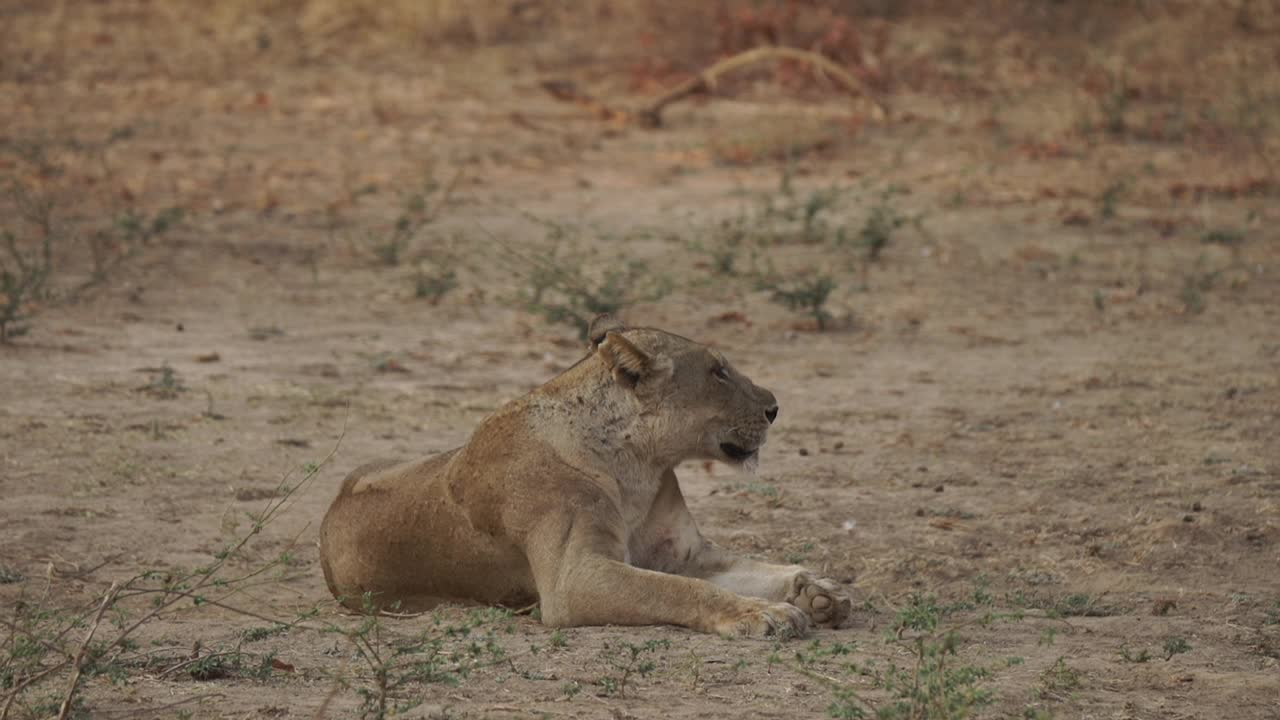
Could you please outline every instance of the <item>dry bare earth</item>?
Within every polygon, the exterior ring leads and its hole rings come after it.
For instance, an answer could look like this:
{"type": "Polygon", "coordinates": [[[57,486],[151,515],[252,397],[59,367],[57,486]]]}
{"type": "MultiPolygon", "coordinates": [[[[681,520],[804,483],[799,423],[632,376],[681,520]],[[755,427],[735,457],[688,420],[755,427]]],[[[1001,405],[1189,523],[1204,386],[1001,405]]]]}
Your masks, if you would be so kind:
{"type": "MultiPolygon", "coordinates": [[[[741,478],[722,468],[684,467],[685,490],[710,537],[761,558],[801,560],[853,585],[867,605],[847,628],[815,634],[824,645],[854,642],[858,659],[910,660],[882,639],[895,611],[917,590],[961,601],[984,579],[998,607],[1031,606],[1030,618],[963,631],[962,662],[995,668],[993,716],[1019,716],[1029,707],[1061,717],[1277,717],[1280,578],[1280,252],[1275,182],[1255,194],[1212,191],[1267,174],[1262,158],[1231,145],[1164,144],[1123,136],[1043,135],[1036,117],[989,125],[990,106],[903,92],[894,101],[901,121],[848,131],[845,105],[736,100],[672,109],[663,133],[607,128],[541,96],[533,73],[500,51],[466,57],[334,66],[268,66],[206,77],[77,66],[60,79],[8,77],[0,93],[10,140],[48,129],[94,139],[127,124],[135,134],[110,150],[114,182],[153,207],[181,203],[191,219],[84,301],[45,310],[28,336],[0,350],[0,561],[27,579],[0,587],[5,611],[48,590],[53,603],[90,602],[111,580],[143,569],[197,567],[243,529],[283,476],[340,445],[335,459],[240,560],[248,568],[293,546],[285,574],[235,596],[234,605],[284,620],[327,599],[316,561],[315,528],[343,472],[373,456],[409,457],[457,446],[485,414],[573,363],[582,353],[571,332],[546,325],[511,301],[528,280],[511,269],[510,248],[536,256],[552,243],[526,214],[582,229],[589,267],[646,258],[674,281],[674,294],[627,310],[626,317],[713,343],[780,399],[782,412],[759,478],[741,478]],[[823,150],[795,161],[798,197],[833,184],[860,189],[836,214],[858,228],[881,187],[899,184],[903,212],[924,212],[924,232],[902,227],[879,262],[861,271],[832,242],[771,244],[760,251],[785,272],[827,268],[841,284],[832,303],[840,330],[816,334],[744,279],[717,276],[690,244],[776,189],[782,166],[767,159],[778,125],[820,134],[823,150]],[[397,193],[421,182],[428,164],[440,178],[462,173],[445,214],[410,245],[400,266],[379,264],[367,235],[385,236],[398,211],[397,193]],[[461,285],[435,306],[413,296],[418,258],[457,268],[461,285]],[[1104,191],[1121,177],[1128,187],[1112,218],[1103,218],[1104,191]],[[1245,240],[1230,246],[1201,242],[1209,230],[1241,227],[1245,240]],[[1169,195],[1176,183],[1211,188],[1197,199],[1169,195]],[[1191,649],[1165,660],[1165,641],[1181,637],[1191,649]],[[1149,662],[1125,662],[1120,649],[1152,651],[1149,662]],[[725,140],[752,148],[744,166],[725,140]]],[[[416,716],[672,717],[821,715],[833,699],[822,683],[772,662],[806,646],[725,640],[662,627],[572,629],[559,649],[538,622],[521,616],[502,641],[512,658],[453,685],[415,685],[416,716]],[[606,692],[609,647],[665,639],[648,677],[630,679],[624,697],[606,692]]],[[[264,680],[137,672],[120,685],[88,678],[83,702],[99,716],[128,716],[201,694],[217,698],[185,707],[197,717],[311,717],[325,701],[330,717],[352,715],[369,680],[342,637],[295,630],[252,647],[287,664],[264,680]]],[[[190,654],[194,642],[213,648],[261,622],[206,605],[146,626],[143,648],[190,654]]],[[[427,619],[385,620],[393,637],[419,632],[427,619]]],[[[318,623],[358,624],[324,603],[318,623]]],[[[93,222],[90,205],[69,209],[69,223],[93,222]]]]}

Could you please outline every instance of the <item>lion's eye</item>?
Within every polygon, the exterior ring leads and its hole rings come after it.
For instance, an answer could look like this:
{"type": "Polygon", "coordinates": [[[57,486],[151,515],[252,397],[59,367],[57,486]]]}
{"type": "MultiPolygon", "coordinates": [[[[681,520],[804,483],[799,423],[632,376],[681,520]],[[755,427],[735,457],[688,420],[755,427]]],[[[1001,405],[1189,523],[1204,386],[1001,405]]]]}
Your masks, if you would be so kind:
{"type": "Polygon", "coordinates": [[[729,374],[727,368],[722,365],[718,365],[711,371],[719,380],[729,381],[729,374]]]}

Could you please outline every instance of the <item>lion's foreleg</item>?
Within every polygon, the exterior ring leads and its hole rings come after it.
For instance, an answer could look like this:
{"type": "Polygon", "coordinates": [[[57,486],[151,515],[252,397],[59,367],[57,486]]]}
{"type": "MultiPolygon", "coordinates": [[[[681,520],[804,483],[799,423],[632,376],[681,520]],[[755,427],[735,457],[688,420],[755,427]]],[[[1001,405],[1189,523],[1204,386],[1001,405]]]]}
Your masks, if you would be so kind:
{"type": "Polygon", "coordinates": [[[690,559],[686,575],[702,578],[733,593],[778,602],[790,603],[805,611],[816,624],[838,625],[851,613],[851,599],[843,587],[835,581],[818,577],[800,565],[781,565],[762,562],[732,554],[705,540],[701,547],[690,559]]]}
{"type": "Polygon", "coordinates": [[[526,548],[538,590],[543,623],[553,626],[674,624],[704,632],[737,635],[804,634],[809,619],[793,605],[744,597],[704,580],[638,568],[624,562],[623,542],[617,532],[583,513],[572,517],[548,519],[528,537],[526,548]]]}

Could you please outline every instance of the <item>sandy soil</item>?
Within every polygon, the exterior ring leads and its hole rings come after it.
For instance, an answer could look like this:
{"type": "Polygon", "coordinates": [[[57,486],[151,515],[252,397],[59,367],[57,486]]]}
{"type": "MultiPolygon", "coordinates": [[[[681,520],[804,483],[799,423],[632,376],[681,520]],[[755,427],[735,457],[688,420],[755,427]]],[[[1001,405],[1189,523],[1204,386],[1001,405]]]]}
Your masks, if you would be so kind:
{"type": "MultiPolygon", "coordinates": [[[[1079,130],[1074,119],[1094,105],[1062,87],[1020,91],[1040,106],[900,88],[886,123],[812,90],[798,98],[763,81],[728,97],[673,106],[662,131],[613,126],[546,96],[536,84],[545,76],[508,49],[346,63],[247,62],[234,72],[161,68],[90,36],[85,57],[55,77],[9,70],[0,89],[6,141],[43,135],[97,139],[129,127],[98,164],[72,165],[66,225],[91,228],[124,201],[146,210],[181,205],[187,219],[76,300],[43,308],[28,334],[0,348],[0,564],[25,578],[0,586],[0,609],[91,605],[113,581],[150,568],[173,572],[207,563],[303,466],[336,454],[230,566],[241,573],[289,550],[289,558],[226,603],[284,621],[318,605],[314,626],[358,627],[329,603],[317,562],[316,528],[343,474],[372,457],[416,457],[457,446],[484,415],[571,365],[583,352],[573,331],[525,311],[516,296],[530,284],[525,257],[577,251],[591,272],[645,259],[675,290],[621,314],[713,344],[780,399],[781,416],[754,479],[717,466],[682,467],[684,489],[707,536],[758,558],[799,561],[850,583],[860,608],[848,627],[814,633],[823,646],[853,642],[857,661],[911,662],[884,634],[913,591],[957,603],[986,587],[998,612],[1026,611],[1022,620],[974,625],[982,610],[960,610],[943,622],[963,626],[957,662],[992,669],[990,717],[1280,718],[1280,205],[1263,154],[1239,138],[1171,142],[1079,130]],[[831,240],[786,239],[754,247],[758,259],[790,274],[831,273],[833,329],[819,333],[744,277],[720,275],[694,243],[714,244],[722,221],[753,217],[766,196],[781,204],[784,172],[801,201],[830,186],[849,190],[825,218],[857,230],[888,186],[895,208],[922,221],[896,230],[878,262],[831,240]],[[373,249],[392,229],[404,196],[429,178],[453,185],[448,201],[390,266],[373,249]],[[418,270],[455,269],[459,285],[435,304],[414,296],[418,270]],[[811,150],[780,161],[778,137],[812,138],[811,150]],[[1237,244],[1204,243],[1205,234],[1227,226],[1243,233],[1237,244]],[[1171,638],[1190,648],[1165,659],[1171,638]]],[[[496,639],[511,657],[454,683],[413,684],[405,697],[424,701],[409,717],[776,717],[825,714],[833,691],[790,661],[807,644],[725,640],[668,628],[581,628],[556,636],[524,614],[496,639]],[[610,693],[619,644],[653,641],[653,671],[610,693]]],[[[351,717],[372,679],[343,635],[296,629],[241,648],[280,661],[268,677],[195,678],[175,667],[186,658],[233,648],[240,633],[264,622],[222,608],[187,604],[140,629],[141,649],[166,661],[134,665],[125,679],[86,678],[81,701],[94,717],[135,717],[177,701],[198,717],[351,717]]],[[[382,620],[387,642],[430,629],[429,618],[382,620]]],[[[840,676],[839,662],[824,659],[817,674],[840,676]]],[[[27,699],[61,697],[65,681],[27,699]]],[[[858,675],[841,681],[882,698],[858,675]]]]}

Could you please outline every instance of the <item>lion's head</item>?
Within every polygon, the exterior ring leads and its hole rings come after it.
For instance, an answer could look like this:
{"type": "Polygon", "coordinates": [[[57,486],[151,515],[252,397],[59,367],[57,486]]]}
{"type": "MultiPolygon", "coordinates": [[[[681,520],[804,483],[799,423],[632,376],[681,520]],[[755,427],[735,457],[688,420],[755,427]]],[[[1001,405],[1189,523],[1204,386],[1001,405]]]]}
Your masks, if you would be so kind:
{"type": "Polygon", "coordinates": [[[627,328],[611,316],[601,316],[592,323],[589,335],[596,353],[609,369],[615,382],[634,396],[656,442],[662,444],[661,454],[676,460],[711,459],[754,468],[760,447],[765,443],[769,427],[777,417],[778,407],[775,396],[733,368],[721,353],[689,339],[653,328],[627,328]]]}

